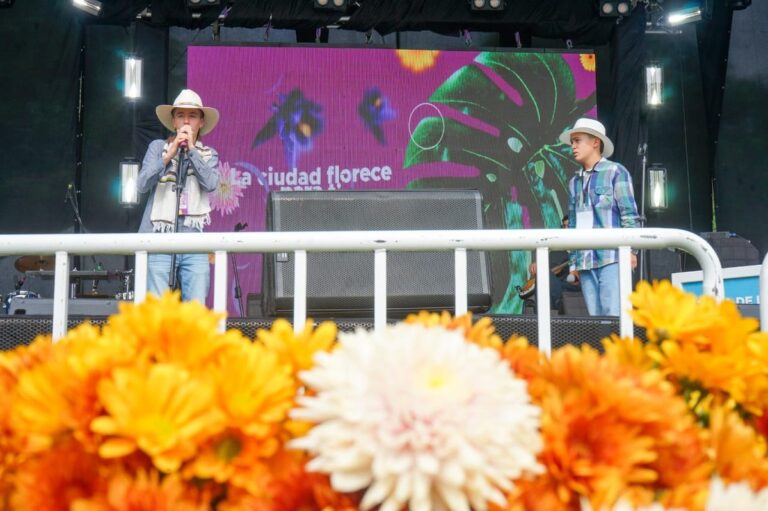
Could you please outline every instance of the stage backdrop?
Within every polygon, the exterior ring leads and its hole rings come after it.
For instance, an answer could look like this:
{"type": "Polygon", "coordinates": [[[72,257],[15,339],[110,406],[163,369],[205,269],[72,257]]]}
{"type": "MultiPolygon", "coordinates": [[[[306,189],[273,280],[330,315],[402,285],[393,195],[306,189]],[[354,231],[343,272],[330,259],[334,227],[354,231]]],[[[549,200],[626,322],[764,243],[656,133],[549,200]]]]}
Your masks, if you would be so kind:
{"type": "MultiPolygon", "coordinates": [[[[221,123],[204,141],[220,152],[222,184],[213,199],[212,231],[233,231],[238,223],[247,225],[247,230],[264,230],[266,198],[271,190],[319,190],[445,188],[480,189],[484,196],[487,228],[557,227],[567,207],[567,181],[577,168],[568,147],[558,142],[558,135],[580,116],[595,116],[595,60],[593,54],[549,52],[400,50],[363,48],[189,46],[188,85],[200,93],[205,103],[221,110],[221,123]]],[[[495,313],[517,313],[522,309],[515,287],[526,283],[529,253],[511,252],[492,256],[495,313]]],[[[237,259],[243,296],[261,291],[261,256],[239,255],[237,259]]],[[[239,315],[230,275],[230,314],[239,315]]]]}

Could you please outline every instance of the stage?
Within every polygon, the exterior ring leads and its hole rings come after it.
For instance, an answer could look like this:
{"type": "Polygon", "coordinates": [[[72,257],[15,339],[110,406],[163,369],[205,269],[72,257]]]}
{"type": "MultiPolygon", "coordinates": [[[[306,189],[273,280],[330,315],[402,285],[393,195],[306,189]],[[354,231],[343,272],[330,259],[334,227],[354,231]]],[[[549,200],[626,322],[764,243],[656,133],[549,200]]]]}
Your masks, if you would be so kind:
{"type": "MultiPolygon", "coordinates": [[[[619,333],[619,318],[603,317],[584,317],[554,316],[552,320],[552,349],[569,344],[579,345],[586,343],[600,349],[602,339],[611,335],[619,333]]],[[[50,334],[52,327],[52,319],[50,315],[0,315],[0,350],[8,350],[23,344],[28,344],[40,335],[50,334]]],[[[489,315],[493,320],[497,332],[505,341],[514,336],[526,336],[533,346],[537,344],[537,317],[533,315],[489,315]]],[[[256,331],[261,328],[269,328],[274,319],[260,318],[228,318],[227,329],[237,329],[250,338],[254,338],[256,331]]],[[[346,319],[333,319],[341,331],[352,331],[357,328],[373,329],[373,320],[364,318],[346,319]]],[[[68,327],[70,329],[86,321],[96,324],[104,324],[108,320],[106,315],[85,315],[69,316],[68,327]]],[[[635,328],[635,335],[644,339],[643,330],[635,328]]],[[[476,320],[484,315],[475,315],[476,320]]]]}

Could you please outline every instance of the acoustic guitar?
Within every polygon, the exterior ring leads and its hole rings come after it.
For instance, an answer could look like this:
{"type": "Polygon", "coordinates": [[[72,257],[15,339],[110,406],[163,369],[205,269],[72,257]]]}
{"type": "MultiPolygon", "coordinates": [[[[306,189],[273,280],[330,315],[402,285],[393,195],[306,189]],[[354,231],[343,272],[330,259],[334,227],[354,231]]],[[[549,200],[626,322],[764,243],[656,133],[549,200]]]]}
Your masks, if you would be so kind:
{"type": "MultiPolygon", "coordinates": [[[[516,286],[517,291],[520,298],[524,300],[529,298],[534,295],[536,288],[536,276],[534,275],[522,286],[516,286]]],[[[561,264],[554,267],[550,270],[553,275],[557,275],[561,271],[569,266],[570,262],[566,261],[561,264]]]]}

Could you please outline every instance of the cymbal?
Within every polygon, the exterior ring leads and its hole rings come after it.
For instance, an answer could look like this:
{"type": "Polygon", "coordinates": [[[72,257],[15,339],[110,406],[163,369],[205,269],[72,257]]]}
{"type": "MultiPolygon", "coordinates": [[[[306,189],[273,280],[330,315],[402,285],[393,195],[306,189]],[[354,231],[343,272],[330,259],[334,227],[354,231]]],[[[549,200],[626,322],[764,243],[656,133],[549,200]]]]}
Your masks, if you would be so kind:
{"type": "Polygon", "coordinates": [[[20,272],[47,270],[53,270],[55,265],[55,260],[53,256],[41,256],[24,256],[17,258],[13,266],[20,272]]]}

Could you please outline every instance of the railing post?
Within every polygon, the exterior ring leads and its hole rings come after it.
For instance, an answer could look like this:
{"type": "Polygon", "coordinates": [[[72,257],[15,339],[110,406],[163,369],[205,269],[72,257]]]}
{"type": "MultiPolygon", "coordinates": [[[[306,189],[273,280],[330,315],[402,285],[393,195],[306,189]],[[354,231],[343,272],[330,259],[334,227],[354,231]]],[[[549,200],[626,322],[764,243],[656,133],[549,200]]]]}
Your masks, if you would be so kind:
{"type": "Polygon", "coordinates": [[[134,303],[138,304],[142,303],[146,300],[147,290],[148,262],[148,255],[147,251],[136,251],[135,256],[135,267],[134,290],[134,303]]]}
{"type": "MultiPolygon", "coordinates": [[[[215,251],[214,272],[214,298],[213,309],[217,312],[223,312],[226,316],[227,310],[227,276],[227,251],[215,251]]],[[[226,317],[219,323],[219,328],[222,333],[226,330],[226,317]]]]}
{"type": "Polygon", "coordinates": [[[768,332],[768,254],[766,254],[761,267],[759,280],[760,292],[759,297],[760,303],[759,307],[760,313],[760,328],[762,332],[768,332]]]}
{"type": "Polygon", "coordinates": [[[381,330],[386,326],[387,318],[387,251],[383,249],[374,250],[374,330],[381,330]]]}
{"type": "Polygon", "coordinates": [[[455,316],[460,316],[466,314],[468,310],[468,290],[467,267],[467,252],[466,248],[457,248],[454,252],[455,295],[455,316]]]}
{"type": "Polygon", "coordinates": [[[294,253],[295,258],[294,273],[294,309],[293,322],[294,332],[298,333],[302,331],[306,323],[307,275],[307,252],[304,250],[296,250],[294,253]]]}
{"type": "Polygon", "coordinates": [[[546,247],[538,247],[535,254],[537,267],[536,276],[536,298],[538,337],[538,349],[550,357],[552,349],[551,335],[550,288],[549,249],[546,247]]]}
{"type": "Polygon", "coordinates": [[[69,272],[69,260],[68,253],[64,251],[56,251],[55,256],[54,289],[53,305],[52,334],[52,342],[56,342],[65,336],[67,331],[68,312],[69,272]]]}
{"type": "Polygon", "coordinates": [[[619,254],[619,282],[620,304],[620,337],[627,338],[633,339],[634,335],[633,323],[629,312],[631,307],[630,297],[632,290],[631,248],[627,246],[620,246],[618,250],[619,254]]]}

